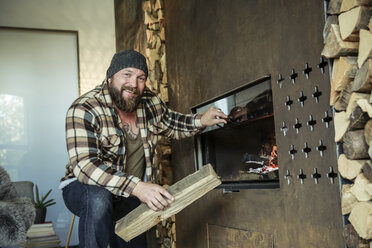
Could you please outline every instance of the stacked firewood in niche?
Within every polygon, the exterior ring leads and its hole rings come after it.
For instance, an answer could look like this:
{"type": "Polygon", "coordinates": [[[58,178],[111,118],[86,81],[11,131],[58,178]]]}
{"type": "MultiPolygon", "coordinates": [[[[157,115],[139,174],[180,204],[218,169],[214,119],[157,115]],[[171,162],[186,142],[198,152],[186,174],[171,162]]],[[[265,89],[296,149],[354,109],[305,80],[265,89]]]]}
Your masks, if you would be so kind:
{"type": "Polygon", "coordinates": [[[334,107],[335,142],[342,143],[343,150],[338,159],[338,167],[340,175],[346,180],[342,187],[342,212],[351,224],[345,225],[344,234],[348,247],[372,247],[372,125],[372,32],[372,0],[331,0],[329,4],[328,15],[323,34],[325,43],[322,55],[333,60],[331,87],[330,105],[334,107]]]}
{"type": "Polygon", "coordinates": [[[161,248],[176,248],[176,229],[175,231],[176,225],[175,220],[175,216],[172,216],[172,217],[157,224],[156,237],[159,241],[159,243],[161,246],[161,248]]]}
{"type": "MultiPolygon", "coordinates": [[[[166,60],[165,34],[164,21],[164,0],[151,0],[142,2],[144,14],[144,23],[146,26],[146,41],[147,45],[145,53],[147,61],[149,73],[147,85],[153,92],[157,93],[160,98],[166,103],[168,103],[168,86],[166,60]]],[[[163,137],[159,137],[158,146],[156,147],[154,159],[153,163],[154,169],[155,182],[160,185],[171,185],[173,182],[173,173],[171,163],[171,151],[170,140],[163,137]]],[[[176,248],[175,217],[171,217],[157,225],[156,231],[158,243],[161,248],[176,248]]]]}

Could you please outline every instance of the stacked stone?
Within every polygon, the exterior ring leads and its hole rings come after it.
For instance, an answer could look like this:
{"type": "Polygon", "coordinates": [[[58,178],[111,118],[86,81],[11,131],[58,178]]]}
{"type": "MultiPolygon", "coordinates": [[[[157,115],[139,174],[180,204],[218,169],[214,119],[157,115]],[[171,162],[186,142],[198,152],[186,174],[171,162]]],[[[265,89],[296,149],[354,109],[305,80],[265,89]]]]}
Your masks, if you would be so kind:
{"type": "MultiPolygon", "coordinates": [[[[166,103],[168,103],[168,86],[166,60],[165,34],[164,21],[164,0],[151,0],[149,1],[144,1],[142,6],[144,13],[144,23],[146,26],[146,40],[147,46],[145,51],[145,55],[147,59],[149,73],[147,85],[153,92],[157,93],[160,98],[166,103]]],[[[159,137],[158,146],[156,147],[154,160],[155,178],[155,182],[160,185],[171,185],[173,182],[173,174],[171,162],[171,151],[170,140],[163,137],[159,137]]],[[[176,248],[175,216],[172,217],[161,222],[163,223],[157,225],[156,235],[159,243],[162,248],[176,248]]]]}

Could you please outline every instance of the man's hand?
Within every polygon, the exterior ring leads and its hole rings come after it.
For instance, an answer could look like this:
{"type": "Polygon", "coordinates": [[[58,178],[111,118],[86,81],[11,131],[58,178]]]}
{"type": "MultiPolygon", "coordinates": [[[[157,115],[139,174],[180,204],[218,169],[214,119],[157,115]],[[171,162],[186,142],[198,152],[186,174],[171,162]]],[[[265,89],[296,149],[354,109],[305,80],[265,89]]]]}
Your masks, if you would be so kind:
{"type": "Polygon", "coordinates": [[[161,210],[168,206],[169,202],[167,201],[173,201],[174,197],[164,188],[156,184],[142,182],[138,182],[136,186],[132,191],[132,195],[136,196],[140,201],[146,203],[150,209],[154,210],[155,211],[161,210]]]}
{"type": "Polygon", "coordinates": [[[227,123],[226,119],[229,117],[223,113],[220,109],[217,109],[213,107],[212,107],[207,110],[207,111],[203,113],[200,121],[203,126],[203,127],[207,127],[212,126],[218,124],[222,124],[222,123],[226,124],[227,123]]]}

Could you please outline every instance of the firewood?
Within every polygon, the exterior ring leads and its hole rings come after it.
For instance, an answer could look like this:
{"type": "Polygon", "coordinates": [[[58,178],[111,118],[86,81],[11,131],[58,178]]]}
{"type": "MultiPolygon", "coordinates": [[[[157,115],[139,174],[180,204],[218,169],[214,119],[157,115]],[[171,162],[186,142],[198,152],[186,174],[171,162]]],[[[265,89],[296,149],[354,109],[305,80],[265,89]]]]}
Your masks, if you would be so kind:
{"type": "Polygon", "coordinates": [[[361,6],[352,9],[339,15],[339,23],[341,38],[345,41],[359,41],[359,30],[362,29],[367,29],[371,15],[372,9],[367,7],[363,7],[361,6]]]}
{"type": "Polygon", "coordinates": [[[330,31],[331,25],[332,24],[338,24],[338,15],[329,15],[326,20],[323,30],[323,41],[325,42],[326,39],[330,31]]]}
{"type": "Polygon", "coordinates": [[[360,129],[364,129],[364,127],[370,118],[367,113],[362,110],[360,106],[356,106],[352,111],[349,118],[350,122],[349,127],[350,130],[360,129]]]}
{"type": "Polygon", "coordinates": [[[342,0],[330,0],[328,5],[327,14],[331,15],[335,14],[339,14],[340,12],[340,11],[342,0]]]}
{"type": "Polygon", "coordinates": [[[372,58],[372,34],[369,30],[363,29],[361,29],[359,33],[360,41],[359,40],[358,59],[358,64],[359,68],[361,68],[365,60],[369,59],[367,58],[372,58]]]}
{"type": "Polygon", "coordinates": [[[363,174],[369,181],[370,182],[372,182],[372,164],[371,160],[369,160],[365,162],[362,168],[363,174]]]}
{"type": "Polygon", "coordinates": [[[360,242],[360,238],[361,239],[355,229],[352,225],[353,224],[346,224],[343,231],[343,235],[345,239],[345,243],[347,244],[347,247],[352,248],[359,248],[358,246],[360,242]]]}
{"type": "Polygon", "coordinates": [[[371,17],[368,25],[368,29],[371,30],[372,30],[372,17],[371,17]]]}
{"type": "Polygon", "coordinates": [[[357,55],[358,51],[358,42],[355,42],[343,41],[340,34],[339,27],[338,25],[332,23],[330,32],[325,42],[325,45],[321,54],[323,56],[329,58],[336,58],[340,56],[350,56],[357,55]]]}
{"type": "Polygon", "coordinates": [[[341,5],[340,8],[340,12],[344,12],[349,10],[355,7],[360,6],[372,6],[372,0],[343,0],[341,5]]]}
{"type": "Polygon", "coordinates": [[[359,106],[362,110],[362,111],[367,113],[370,119],[371,117],[372,119],[372,104],[366,99],[361,99],[357,100],[358,107],[359,106]]]}
{"type": "Polygon", "coordinates": [[[369,120],[366,124],[364,130],[364,132],[366,143],[370,146],[372,142],[372,120],[369,120]]]}
{"type": "Polygon", "coordinates": [[[348,129],[348,127],[350,122],[345,110],[340,112],[335,112],[334,117],[335,136],[335,142],[340,142],[342,141],[344,136],[348,129]]]}
{"type": "Polygon", "coordinates": [[[360,173],[356,178],[353,185],[351,186],[350,191],[358,200],[359,201],[370,201],[372,198],[371,185],[372,185],[369,181],[363,174],[364,173],[360,173]]]}
{"type": "Polygon", "coordinates": [[[334,98],[334,108],[338,111],[346,111],[348,103],[349,103],[351,97],[352,91],[351,92],[352,85],[352,81],[346,85],[342,91],[338,92],[336,92],[336,94],[334,98]]]}
{"type": "Polygon", "coordinates": [[[338,162],[338,170],[342,177],[350,180],[354,180],[361,172],[362,168],[364,164],[367,160],[348,160],[345,154],[341,154],[339,157],[338,162]]]}
{"type": "Polygon", "coordinates": [[[173,195],[175,199],[166,209],[159,211],[154,211],[148,208],[146,204],[142,203],[142,204],[116,223],[115,233],[125,240],[128,241],[139,235],[158,223],[179,212],[187,206],[204,195],[211,190],[220,184],[221,182],[210,164],[204,166],[198,171],[186,177],[168,188],[168,191],[173,195]]]}
{"type": "Polygon", "coordinates": [[[370,93],[372,89],[372,59],[367,59],[363,64],[357,72],[352,86],[352,90],[358,92],[370,93]]]}
{"type": "Polygon", "coordinates": [[[368,159],[369,157],[368,150],[368,146],[365,140],[364,135],[364,130],[356,130],[352,131],[347,131],[344,136],[343,139],[343,150],[345,154],[348,159],[368,159]]]}
{"type": "Polygon", "coordinates": [[[335,85],[335,91],[342,91],[346,85],[352,81],[356,75],[358,70],[357,63],[357,58],[356,56],[352,57],[350,56],[346,57],[342,56],[338,59],[335,59],[334,62],[332,73],[332,78],[331,83],[335,85]]]}
{"type": "Polygon", "coordinates": [[[348,116],[349,118],[351,114],[351,113],[358,105],[358,100],[363,99],[369,99],[369,94],[353,92],[350,97],[350,99],[347,107],[346,112],[348,116]]]}
{"type": "Polygon", "coordinates": [[[342,197],[341,201],[342,207],[342,215],[345,215],[350,213],[353,207],[358,201],[356,197],[350,192],[351,184],[344,184],[342,187],[342,197]]]}
{"type": "Polygon", "coordinates": [[[372,239],[372,202],[358,202],[353,208],[350,214],[349,219],[349,220],[357,232],[359,236],[365,239],[372,239]]]}

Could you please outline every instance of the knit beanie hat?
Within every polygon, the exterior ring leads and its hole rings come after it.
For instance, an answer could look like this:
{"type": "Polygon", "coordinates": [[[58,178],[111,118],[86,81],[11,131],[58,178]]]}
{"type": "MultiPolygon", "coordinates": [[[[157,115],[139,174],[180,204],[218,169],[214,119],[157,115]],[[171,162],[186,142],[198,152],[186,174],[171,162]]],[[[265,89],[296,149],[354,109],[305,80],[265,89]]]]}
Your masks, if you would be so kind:
{"type": "Polygon", "coordinates": [[[111,61],[111,63],[106,73],[106,77],[107,79],[111,77],[116,73],[121,70],[125,68],[131,67],[136,68],[142,70],[145,74],[147,78],[148,74],[148,71],[146,62],[146,58],[140,53],[136,51],[132,50],[123,50],[125,51],[120,51],[116,53],[113,57],[111,61]]]}

